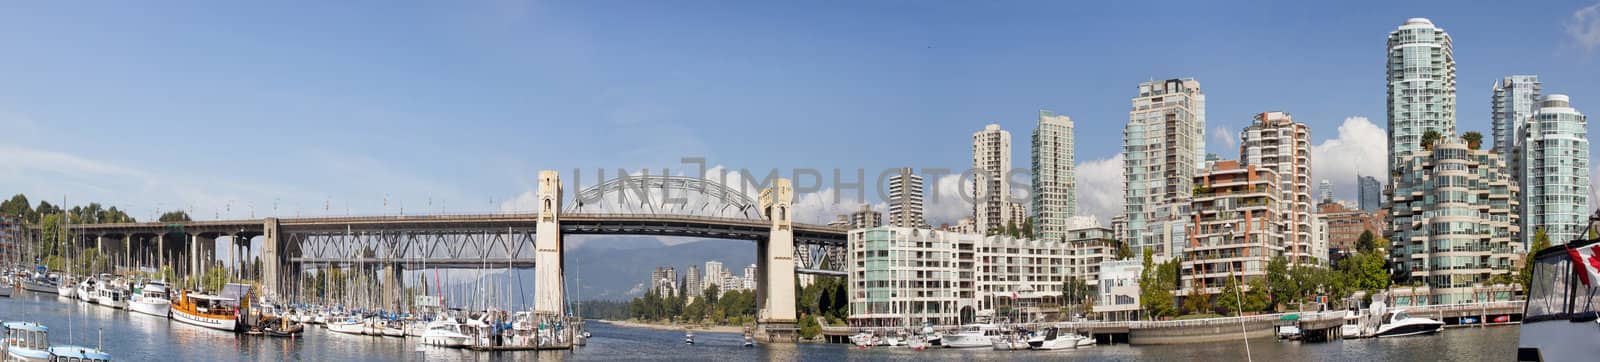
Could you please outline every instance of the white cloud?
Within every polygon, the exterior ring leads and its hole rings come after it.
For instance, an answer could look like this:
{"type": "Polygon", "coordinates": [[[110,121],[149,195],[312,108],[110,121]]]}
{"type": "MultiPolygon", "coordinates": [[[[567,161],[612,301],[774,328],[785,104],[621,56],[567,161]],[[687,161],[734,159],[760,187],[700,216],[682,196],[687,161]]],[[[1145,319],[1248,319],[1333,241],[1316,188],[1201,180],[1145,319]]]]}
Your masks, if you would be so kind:
{"type": "Polygon", "coordinates": [[[1124,179],[1123,170],[1124,160],[1122,154],[1118,154],[1112,157],[1098,160],[1091,160],[1080,163],[1075,170],[1076,180],[1077,206],[1079,215],[1092,215],[1107,223],[1115,216],[1124,212],[1124,200],[1123,187],[1124,179]]]}
{"type": "MultiPolygon", "coordinates": [[[[833,187],[823,190],[798,196],[794,203],[794,221],[799,223],[820,224],[827,224],[835,219],[838,215],[851,213],[859,210],[863,203],[858,198],[848,194],[838,197],[838,193],[833,187]]],[[[883,214],[887,219],[887,204],[883,202],[869,203],[870,208],[883,214]]]]}
{"type": "Polygon", "coordinates": [[[1237,147],[1237,137],[1235,133],[1226,127],[1218,125],[1211,130],[1211,141],[1213,144],[1223,146],[1223,149],[1233,149],[1237,147]]]}
{"type": "Polygon", "coordinates": [[[1573,42],[1587,53],[1592,52],[1596,47],[1600,47],[1600,2],[1574,11],[1569,20],[1564,24],[1566,32],[1573,42]]]}
{"type": "Polygon", "coordinates": [[[951,174],[942,176],[929,185],[925,185],[925,207],[924,214],[925,222],[935,227],[947,223],[953,225],[957,223],[960,219],[972,216],[973,204],[969,201],[972,184],[971,179],[963,180],[960,174],[951,174]]]}
{"type": "Polygon", "coordinates": [[[1380,183],[1387,183],[1387,133],[1365,117],[1348,117],[1338,129],[1338,136],[1313,146],[1312,157],[1314,183],[1326,178],[1336,190],[1335,198],[1343,200],[1356,200],[1358,191],[1356,175],[1376,177],[1380,183]]]}

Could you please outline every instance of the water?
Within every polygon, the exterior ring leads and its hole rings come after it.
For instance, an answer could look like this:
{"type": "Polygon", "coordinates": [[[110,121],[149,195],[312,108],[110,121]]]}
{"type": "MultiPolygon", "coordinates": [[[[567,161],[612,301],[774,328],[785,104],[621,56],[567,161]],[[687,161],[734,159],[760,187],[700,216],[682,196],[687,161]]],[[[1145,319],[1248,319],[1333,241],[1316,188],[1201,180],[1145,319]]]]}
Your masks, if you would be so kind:
{"type": "MultiPolygon", "coordinates": [[[[1033,360],[1068,359],[1103,361],[1159,360],[1242,361],[1246,359],[1244,344],[1239,342],[1166,346],[1098,346],[1085,350],[1048,352],[935,349],[919,352],[903,348],[855,349],[843,344],[773,344],[743,349],[739,334],[696,333],[697,345],[682,344],[682,332],[615,327],[594,321],[587,325],[594,335],[588,346],[571,351],[515,352],[489,353],[426,347],[419,351],[414,339],[342,335],[311,326],[301,338],[291,339],[250,336],[194,327],[161,318],[57,299],[53,296],[19,295],[12,298],[0,298],[0,321],[37,321],[51,327],[51,342],[95,346],[99,330],[106,350],[122,361],[233,361],[327,360],[332,361],[570,360],[579,361],[694,360],[705,361],[798,360],[811,361],[876,360],[912,361],[934,359],[961,360],[1033,360]]],[[[1519,328],[1503,327],[1451,329],[1434,336],[1336,341],[1328,343],[1277,342],[1269,339],[1251,340],[1250,355],[1256,361],[1428,361],[1448,360],[1485,361],[1513,360],[1519,328]]]]}

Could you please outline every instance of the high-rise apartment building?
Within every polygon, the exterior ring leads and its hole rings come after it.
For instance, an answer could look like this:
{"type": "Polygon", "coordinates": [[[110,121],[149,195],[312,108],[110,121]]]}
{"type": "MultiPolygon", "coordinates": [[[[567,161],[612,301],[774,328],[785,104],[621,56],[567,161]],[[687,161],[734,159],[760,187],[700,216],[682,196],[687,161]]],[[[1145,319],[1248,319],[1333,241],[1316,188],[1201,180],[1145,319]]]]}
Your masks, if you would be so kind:
{"type": "Polygon", "coordinates": [[[1074,165],[1074,124],[1069,117],[1055,114],[1047,110],[1041,110],[1032,136],[1031,153],[1032,189],[1030,193],[1034,232],[1037,238],[1044,240],[1063,240],[1068,230],[1068,219],[1076,215],[1076,203],[1074,165]]]}
{"type": "Polygon", "coordinates": [[[723,276],[726,272],[722,263],[718,261],[707,261],[705,264],[703,280],[700,288],[703,289],[708,288],[714,285],[719,287],[719,290],[724,290],[723,285],[723,276]]]}
{"type": "Polygon", "coordinates": [[[848,217],[850,228],[857,229],[877,227],[882,225],[882,213],[871,209],[870,204],[862,204],[859,210],[851,213],[848,217]]]}
{"type": "MultiPolygon", "coordinates": [[[[1309,264],[1315,265],[1325,261],[1327,253],[1315,254],[1313,238],[1316,224],[1312,221],[1315,213],[1311,187],[1311,137],[1309,128],[1306,124],[1294,121],[1290,114],[1283,112],[1266,112],[1255,115],[1252,124],[1240,132],[1240,157],[1243,164],[1269,169],[1275,174],[1277,184],[1279,213],[1286,222],[1284,253],[1291,265],[1309,264]]],[[[1324,202],[1332,202],[1331,187],[1327,180],[1322,180],[1324,202]]]]}
{"type": "Polygon", "coordinates": [[[1527,251],[1538,228],[1543,228],[1551,245],[1558,245],[1587,236],[1582,234],[1586,226],[1590,201],[1589,144],[1587,137],[1586,117],[1571,105],[1568,95],[1553,94],[1544,96],[1521,130],[1522,134],[1514,164],[1521,168],[1512,172],[1520,177],[1521,195],[1522,249],[1527,251]]]}
{"type": "Polygon", "coordinates": [[[1127,240],[1131,241],[1136,254],[1146,249],[1168,257],[1173,256],[1172,251],[1166,250],[1168,242],[1164,238],[1149,234],[1157,212],[1170,203],[1185,202],[1191,194],[1196,170],[1204,165],[1205,145],[1205,96],[1195,79],[1171,79],[1141,83],[1136,97],[1132,97],[1129,121],[1124,130],[1124,190],[1127,240]]]}
{"type": "Polygon", "coordinates": [[[700,297],[703,293],[704,289],[700,287],[702,283],[698,266],[690,265],[685,273],[684,282],[684,295],[688,297],[700,297]]]}
{"type": "Polygon", "coordinates": [[[1280,177],[1273,170],[1256,165],[1244,165],[1232,160],[1219,161],[1194,178],[1197,186],[1190,217],[1194,220],[1190,233],[1191,237],[1180,266],[1181,289],[1201,288],[1203,294],[1218,294],[1230,277],[1239,279],[1239,285],[1244,285],[1247,278],[1265,277],[1267,264],[1272,258],[1285,255],[1288,237],[1287,233],[1289,220],[1280,204],[1287,201],[1280,198],[1285,194],[1278,189],[1280,177]]]}
{"type": "MultiPolygon", "coordinates": [[[[1428,131],[1436,131],[1442,136],[1454,135],[1456,128],[1456,80],[1452,41],[1447,33],[1426,18],[1413,18],[1388,35],[1387,85],[1388,91],[1388,170],[1395,170],[1414,152],[1422,149],[1420,139],[1428,131]]],[[[1392,177],[1389,184],[1397,183],[1392,177]]]]}
{"type": "Polygon", "coordinates": [[[1007,213],[1010,193],[1007,175],[1012,166],[1011,149],[1011,137],[1009,132],[1001,129],[998,124],[989,124],[984,129],[973,134],[973,150],[974,210],[975,223],[980,232],[986,233],[1004,226],[1010,219],[1007,213]]]}
{"type": "Polygon", "coordinates": [[[1541,84],[1537,75],[1511,75],[1496,81],[1493,87],[1492,104],[1492,148],[1503,154],[1510,154],[1517,144],[1519,131],[1538,107],[1541,96],[1541,84]]]}
{"type": "Polygon", "coordinates": [[[1401,285],[1421,284],[1428,287],[1425,296],[1431,305],[1506,299],[1509,295],[1484,296],[1477,287],[1490,284],[1492,276],[1510,274],[1521,249],[1517,243],[1520,233],[1517,195],[1520,188],[1508,173],[1506,163],[1498,152],[1469,148],[1466,142],[1455,136],[1445,136],[1430,150],[1416,151],[1405,158],[1392,182],[1395,186],[1387,235],[1391,243],[1390,258],[1397,283],[1401,285]]]}
{"type": "Polygon", "coordinates": [[[923,178],[919,175],[915,174],[911,168],[902,168],[888,179],[888,213],[889,217],[888,225],[901,227],[926,228],[927,224],[924,215],[924,189],[923,178]]]}
{"type": "Polygon", "coordinates": [[[1383,203],[1382,196],[1383,186],[1375,177],[1358,175],[1358,201],[1359,209],[1366,212],[1373,212],[1377,211],[1383,207],[1383,203]]]}
{"type": "Polygon", "coordinates": [[[1320,197],[1317,202],[1318,204],[1329,203],[1333,203],[1334,201],[1333,191],[1331,183],[1328,179],[1322,179],[1320,183],[1320,197]]]}

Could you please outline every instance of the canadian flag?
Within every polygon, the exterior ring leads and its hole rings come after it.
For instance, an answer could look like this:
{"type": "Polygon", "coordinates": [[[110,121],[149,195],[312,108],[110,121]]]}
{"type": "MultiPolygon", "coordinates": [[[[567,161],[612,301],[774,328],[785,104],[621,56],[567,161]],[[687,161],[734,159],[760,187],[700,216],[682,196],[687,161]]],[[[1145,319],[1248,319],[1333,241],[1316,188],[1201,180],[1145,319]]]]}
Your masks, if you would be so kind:
{"type": "Polygon", "coordinates": [[[1573,261],[1574,265],[1582,271],[1577,274],[1581,281],[1587,286],[1594,286],[1596,282],[1600,282],[1600,244],[1593,244],[1593,245],[1577,248],[1569,248],[1568,252],[1573,261]]]}

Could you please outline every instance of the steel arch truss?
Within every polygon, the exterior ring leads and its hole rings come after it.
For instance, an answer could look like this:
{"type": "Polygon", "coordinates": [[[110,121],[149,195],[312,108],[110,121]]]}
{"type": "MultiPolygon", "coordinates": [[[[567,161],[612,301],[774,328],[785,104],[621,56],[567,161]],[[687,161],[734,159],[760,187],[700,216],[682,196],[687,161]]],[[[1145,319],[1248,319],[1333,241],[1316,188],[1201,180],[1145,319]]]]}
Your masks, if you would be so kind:
{"type": "Polygon", "coordinates": [[[732,216],[755,220],[763,219],[758,213],[756,201],[741,188],[734,188],[712,180],[696,177],[645,174],[620,176],[583,189],[577,193],[567,212],[637,213],[700,216],[732,216]]]}
{"type": "Polygon", "coordinates": [[[796,272],[802,274],[841,276],[847,275],[846,266],[846,250],[845,245],[813,243],[797,243],[794,249],[796,264],[796,272]]]}
{"type": "Polygon", "coordinates": [[[339,231],[288,231],[283,233],[292,247],[299,251],[290,260],[306,266],[377,265],[402,264],[417,267],[458,268],[499,267],[525,268],[534,267],[535,245],[535,231],[530,228],[524,229],[510,228],[500,229],[459,227],[445,228],[366,229],[339,231]]]}

